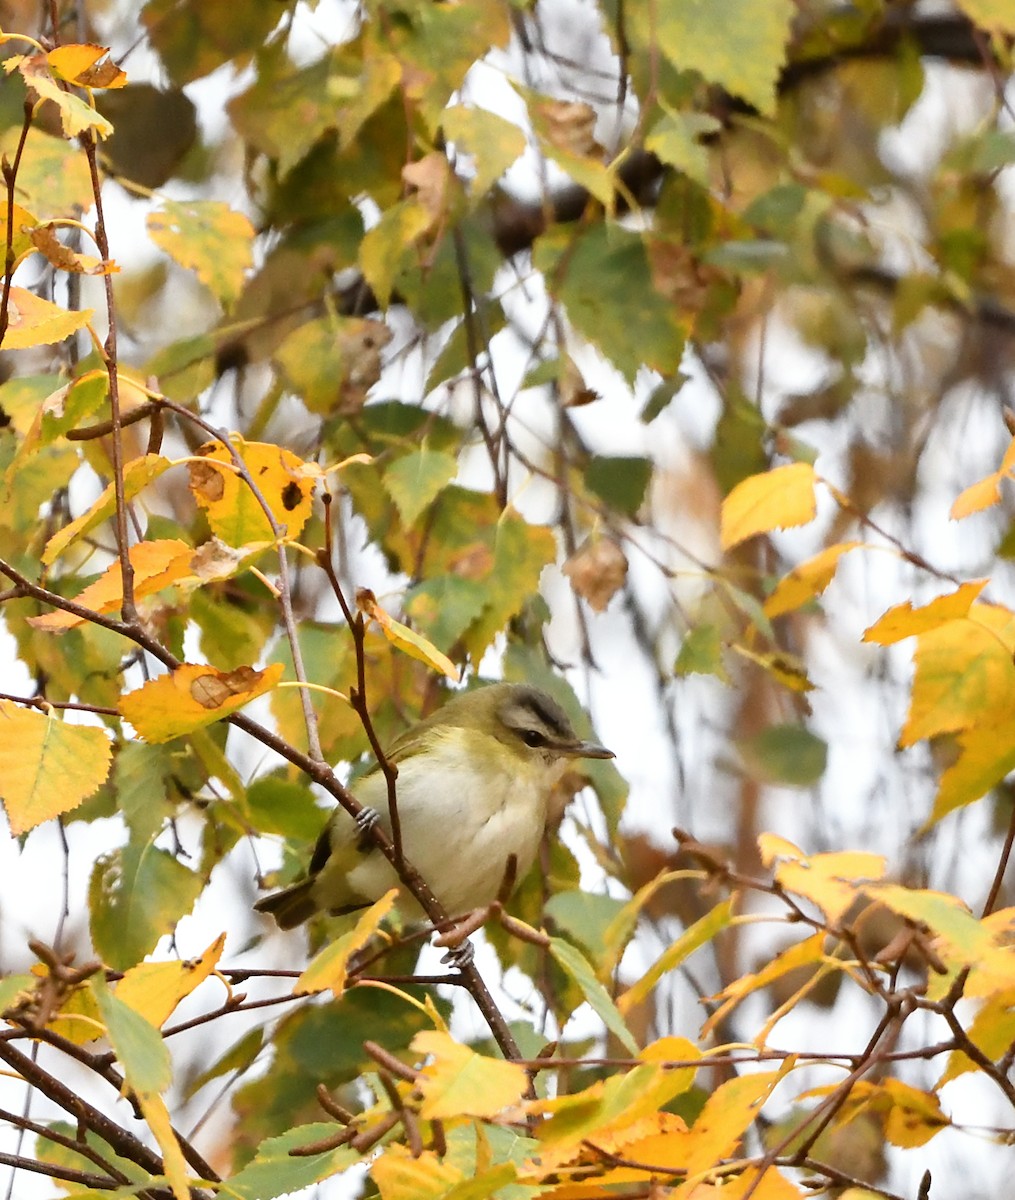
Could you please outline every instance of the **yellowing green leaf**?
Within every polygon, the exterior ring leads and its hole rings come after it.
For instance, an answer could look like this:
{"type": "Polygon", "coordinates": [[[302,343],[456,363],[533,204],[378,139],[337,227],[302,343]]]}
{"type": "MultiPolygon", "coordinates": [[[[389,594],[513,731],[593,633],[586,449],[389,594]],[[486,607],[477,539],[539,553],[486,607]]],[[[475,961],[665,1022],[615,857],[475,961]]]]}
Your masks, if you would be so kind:
{"type": "Polygon", "coordinates": [[[118,706],[121,715],[133,725],[138,734],[148,742],[161,743],[208,725],[232,713],[275,686],[284,670],[281,664],[273,664],[260,671],[246,665],[228,673],[197,664],[184,664],[176,670],[151,681],[122,697],[118,706]]]}
{"type": "Polygon", "coordinates": [[[785,889],[809,900],[822,910],[830,923],[835,924],[856,901],[861,885],[878,880],[885,874],[886,861],[882,856],[863,852],[836,852],[807,856],[789,841],[775,835],[764,833],[758,839],[762,860],[767,867],[780,858],[775,871],[775,879],[785,889]]]}
{"type": "Polygon", "coordinates": [[[8,310],[8,325],[1,342],[4,349],[23,349],[61,341],[86,325],[94,315],[94,310],[88,309],[69,311],[22,288],[14,286],[10,290],[8,310]]]}
{"type": "Polygon", "coordinates": [[[520,127],[492,112],[459,104],[446,109],[442,116],[442,124],[446,137],[473,158],[474,173],[471,183],[471,193],[474,198],[482,197],[525,150],[525,136],[520,127]]]}
{"type": "Polygon", "coordinates": [[[355,927],[327,945],[312,961],[299,977],[293,989],[295,996],[330,989],[337,999],[345,989],[350,959],[368,943],[392,908],[398,896],[398,889],[391,889],[358,917],[355,927]]]}
{"type": "Polygon", "coordinates": [[[22,708],[6,700],[0,700],[0,793],[12,832],[16,837],[47,820],[73,810],[106,780],[112,757],[111,743],[102,730],[94,727],[69,724],[53,716],[22,708]]]}
{"type": "Polygon", "coordinates": [[[42,53],[11,57],[2,64],[9,75],[15,69],[22,75],[26,83],[41,99],[51,101],[58,110],[64,135],[69,138],[89,131],[97,138],[106,137],[114,131],[111,123],[75,93],[63,90],[51,72],[48,57],[42,53]]]}
{"type": "Polygon", "coordinates": [[[708,83],[717,84],[769,116],[775,112],[776,84],[785,59],[795,10],[792,0],[725,0],[720,5],[707,0],[687,0],[678,4],[664,4],[656,11],[636,9],[626,22],[632,26],[628,36],[643,48],[656,47],[679,70],[691,69],[700,73],[708,83]]]}
{"type": "Polygon", "coordinates": [[[722,503],[720,537],[722,548],[727,550],[756,535],[779,529],[799,526],[809,523],[816,514],[815,482],[816,476],[813,467],[805,463],[792,463],[749,477],[735,486],[722,503]]]}
{"type": "Polygon", "coordinates": [[[765,615],[772,619],[799,608],[823,593],[834,576],[839,560],[845,553],[862,545],[858,540],[828,546],[818,554],[795,567],[782,579],[765,601],[764,607],[765,615]]]}
{"type": "MultiPolygon", "coordinates": [[[[79,536],[89,531],[113,515],[116,503],[114,486],[111,482],[87,511],[55,533],[48,541],[42,555],[44,565],[51,565],[67,547],[79,536]]],[[[124,471],[124,499],[131,499],[168,469],[172,465],[169,460],[157,454],[149,454],[126,463],[124,471]]]]}
{"type": "Polygon", "coordinates": [[[956,591],[936,598],[927,604],[914,609],[909,600],[886,611],[880,619],[865,631],[862,640],[887,646],[911,636],[916,636],[937,628],[949,621],[965,617],[989,580],[983,579],[964,583],[956,591]]]}
{"type": "Polygon", "coordinates": [[[356,598],[358,608],[379,625],[386,638],[399,649],[443,674],[455,682],[459,680],[459,671],[448,658],[425,638],[393,618],[381,607],[368,589],[360,589],[356,598]]]}
{"type": "Polygon", "coordinates": [[[644,1001],[661,978],[678,967],[699,948],[709,942],[721,931],[729,926],[733,916],[733,904],[731,900],[726,900],[715,906],[708,914],[696,921],[681,934],[643,975],[620,995],[617,1005],[621,1013],[625,1015],[644,1001]]]}
{"type": "Polygon", "coordinates": [[[360,249],[360,266],[381,307],[387,307],[405,253],[430,226],[431,216],[420,202],[413,198],[398,203],[384,213],[378,223],[364,235],[360,249]]]}
{"type": "Polygon", "coordinates": [[[146,225],[152,240],[182,267],[194,271],[198,278],[224,306],[228,306],[239,295],[246,272],[252,264],[253,227],[246,216],[217,201],[195,201],[183,202],[163,200],[161,210],[148,214],[146,225]]]}
{"type": "Polygon", "coordinates": [[[367,393],[380,377],[382,348],[391,340],[391,331],[381,321],[330,316],[304,323],[287,336],[274,355],[287,385],[296,391],[310,410],[321,414],[359,412],[367,397],[367,393]]]}
{"type": "Polygon", "coordinates": [[[452,1186],[463,1179],[463,1171],[431,1150],[425,1150],[420,1154],[415,1154],[406,1146],[395,1142],[371,1163],[370,1174],[383,1200],[440,1200],[447,1195],[452,1186]]]}
{"type": "Polygon", "coordinates": [[[492,1118],[505,1108],[518,1102],[526,1091],[529,1081],[525,1069],[516,1063],[483,1057],[444,1033],[436,1031],[423,1031],[416,1034],[411,1044],[412,1050],[432,1058],[419,1072],[415,1088],[423,1095],[419,1113],[426,1120],[468,1116],[492,1118]]]}

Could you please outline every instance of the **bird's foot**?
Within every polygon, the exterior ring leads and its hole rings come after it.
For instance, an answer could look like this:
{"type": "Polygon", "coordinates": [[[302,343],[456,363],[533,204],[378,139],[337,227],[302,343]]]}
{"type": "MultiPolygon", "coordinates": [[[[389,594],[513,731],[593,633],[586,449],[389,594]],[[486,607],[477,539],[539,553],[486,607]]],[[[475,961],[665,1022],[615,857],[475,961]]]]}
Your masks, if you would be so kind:
{"type": "Polygon", "coordinates": [[[474,949],[471,942],[467,940],[471,934],[480,929],[501,906],[497,901],[473,910],[460,919],[453,922],[433,941],[437,947],[450,947],[449,952],[441,959],[442,963],[453,966],[460,970],[471,964],[474,958],[474,949]]]}
{"type": "Polygon", "coordinates": [[[368,806],[363,806],[353,819],[358,831],[357,848],[361,850],[367,849],[371,845],[370,832],[380,821],[380,815],[378,811],[368,806]]]}
{"type": "Polygon", "coordinates": [[[452,967],[460,972],[464,970],[473,963],[475,955],[474,946],[467,938],[459,944],[450,948],[442,957],[440,961],[444,965],[452,967]]]}

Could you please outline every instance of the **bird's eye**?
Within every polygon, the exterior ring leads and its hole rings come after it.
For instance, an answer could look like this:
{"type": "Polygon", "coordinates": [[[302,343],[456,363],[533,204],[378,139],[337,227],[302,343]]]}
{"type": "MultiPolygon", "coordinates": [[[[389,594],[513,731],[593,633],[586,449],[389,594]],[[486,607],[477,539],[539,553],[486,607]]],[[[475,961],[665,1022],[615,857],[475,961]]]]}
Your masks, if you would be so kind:
{"type": "Polygon", "coordinates": [[[537,748],[544,747],[547,743],[545,736],[538,731],[529,729],[525,731],[522,736],[523,740],[528,747],[532,748],[537,748]]]}

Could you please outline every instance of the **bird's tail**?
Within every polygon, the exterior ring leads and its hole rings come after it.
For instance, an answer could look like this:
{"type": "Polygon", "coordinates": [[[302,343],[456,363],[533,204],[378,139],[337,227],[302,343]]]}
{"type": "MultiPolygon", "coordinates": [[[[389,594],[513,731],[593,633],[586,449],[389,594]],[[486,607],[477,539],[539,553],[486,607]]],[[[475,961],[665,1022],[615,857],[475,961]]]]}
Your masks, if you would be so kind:
{"type": "Polygon", "coordinates": [[[254,905],[255,910],[270,914],[282,930],[291,929],[303,923],[319,911],[319,907],[312,894],[315,879],[311,877],[258,900],[254,905]]]}

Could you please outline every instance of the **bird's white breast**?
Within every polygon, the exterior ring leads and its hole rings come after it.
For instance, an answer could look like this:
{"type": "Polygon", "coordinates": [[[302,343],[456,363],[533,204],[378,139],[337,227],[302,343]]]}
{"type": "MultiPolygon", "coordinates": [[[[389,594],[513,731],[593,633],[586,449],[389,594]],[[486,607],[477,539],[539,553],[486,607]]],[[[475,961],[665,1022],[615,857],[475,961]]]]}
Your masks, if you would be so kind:
{"type": "MultiPolygon", "coordinates": [[[[456,729],[453,737],[437,740],[425,753],[410,757],[398,765],[397,800],[405,855],[421,873],[451,916],[491,902],[499,893],[511,855],[517,859],[517,880],[531,867],[545,826],[549,792],[564,768],[505,752],[491,755],[480,748],[470,753],[467,739],[480,736],[468,730],[456,729]]],[[[349,887],[368,898],[375,898],[398,883],[391,866],[376,850],[368,854],[347,873],[349,887]]],[[[376,809],[390,829],[384,780],[374,774],[356,792],[361,801],[376,809]]]]}

